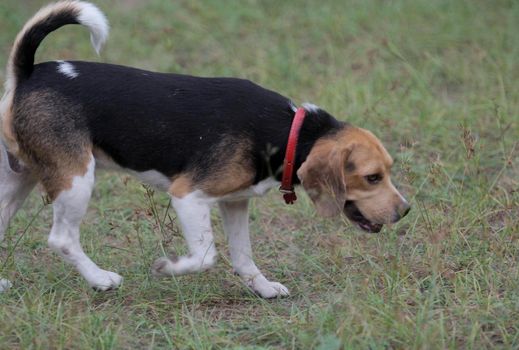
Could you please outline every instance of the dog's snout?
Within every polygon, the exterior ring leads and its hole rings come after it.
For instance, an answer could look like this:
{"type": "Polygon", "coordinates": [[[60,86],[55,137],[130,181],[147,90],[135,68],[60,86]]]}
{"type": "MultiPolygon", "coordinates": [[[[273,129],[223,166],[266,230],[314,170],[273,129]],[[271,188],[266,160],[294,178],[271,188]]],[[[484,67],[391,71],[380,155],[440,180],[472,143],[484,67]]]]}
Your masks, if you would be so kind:
{"type": "Polygon", "coordinates": [[[400,218],[402,218],[406,216],[409,212],[411,210],[411,206],[410,205],[406,200],[400,208],[399,211],[400,218]]]}
{"type": "Polygon", "coordinates": [[[405,200],[396,208],[396,210],[393,218],[393,222],[397,222],[398,221],[407,215],[411,209],[411,207],[409,203],[405,200]]]}

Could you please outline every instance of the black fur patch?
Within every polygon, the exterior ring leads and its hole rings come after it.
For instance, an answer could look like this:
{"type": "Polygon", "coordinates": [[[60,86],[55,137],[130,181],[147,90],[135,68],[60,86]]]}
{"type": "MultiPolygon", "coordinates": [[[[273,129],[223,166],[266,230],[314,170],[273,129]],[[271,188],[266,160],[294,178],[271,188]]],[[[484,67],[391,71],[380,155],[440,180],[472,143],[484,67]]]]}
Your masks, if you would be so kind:
{"type": "Polygon", "coordinates": [[[78,24],[76,19],[78,14],[76,10],[71,7],[69,10],[62,10],[56,13],[52,13],[49,17],[30,28],[25,34],[19,43],[13,62],[14,62],[15,75],[18,77],[19,81],[26,79],[30,76],[33,70],[35,53],[43,39],[50,33],[67,24],[78,24]]]}
{"type": "MultiPolygon", "coordinates": [[[[77,135],[88,135],[94,147],[100,148],[122,167],[137,171],[156,170],[169,177],[185,172],[196,171],[197,181],[209,177],[224,159],[236,151],[233,140],[249,140],[249,154],[255,173],[254,184],[273,174],[279,178],[289,132],[294,114],[289,99],[246,80],[231,78],[203,78],[184,75],[156,73],[122,66],[84,62],[69,62],[79,75],[72,79],[58,72],[58,63],[49,62],[36,65],[30,78],[18,85],[15,96],[15,104],[22,104],[27,96],[42,91],[53,91],[71,106],[76,114],[64,113],[57,106],[55,118],[65,125],[74,125],[77,135]]],[[[303,162],[317,139],[342,129],[345,125],[322,110],[308,112],[300,133],[296,162],[297,168],[303,162]]],[[[40,109],[46,116],[53,105],[53,100],[41,101],[40,109]]],[[[65,140],[70,140],[68,128],[53,130],[65,140]]],[[[42,118],[33,105],[34,114],[29,118],[42,118]]],[[[299,182],[294,173],[294,183],[299,182]]]]}

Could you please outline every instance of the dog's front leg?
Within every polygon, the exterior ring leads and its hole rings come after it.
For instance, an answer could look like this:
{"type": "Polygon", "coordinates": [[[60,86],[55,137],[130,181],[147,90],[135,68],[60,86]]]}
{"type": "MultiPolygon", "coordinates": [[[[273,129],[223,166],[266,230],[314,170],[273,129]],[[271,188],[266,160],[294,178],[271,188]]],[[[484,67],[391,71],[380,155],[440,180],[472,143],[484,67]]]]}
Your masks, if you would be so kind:
{"type": "Polygon", "coordinates": [[[152,273],[157,276],[170,276],[203,271],[211,267],[215,264],[217,255],[211,226],[210,215],[210,210],[212,201],[197,192],[193,192],[181,198],[172,197],[172,204],[180,221],[184,237],[187,243],[189,250],[189,255],[178,257],[174,256],[166,257],[162,257],[156,260],[152,267],[152,273]]]}
{"type": "Polygon", "coordinates": [[[2,142],[0,142],[0,242],[3,238],[6,230],[12,217],[14,216],[36,184],[36,180],[27,168],[17,159],[8,152],[2,142]]]}
{"type": "MultiPolygon", "coordinates": [[[[28,169],[16,158],[7,152],[6,148],[0,140],[0,243],[3,239],[6,231],[12,218],[17,212],[37,182],[28,169]]],[[[11,286],[11,281],[0,278],[0,293],[11,286]]]]}
{"type": "Polygon", "coordinates": [[[282,296],[289,296],[289,291],[285,286],[277,282],[271,282],[262,274],[253,261],[252,252],[249,234],[248,211],[248,200],[222,202],[219,204],[225,231],[228,237],[229,242],[231,259],[234,270],[239,274],[249,288],[264,298],[272,298],[282,296]]]}

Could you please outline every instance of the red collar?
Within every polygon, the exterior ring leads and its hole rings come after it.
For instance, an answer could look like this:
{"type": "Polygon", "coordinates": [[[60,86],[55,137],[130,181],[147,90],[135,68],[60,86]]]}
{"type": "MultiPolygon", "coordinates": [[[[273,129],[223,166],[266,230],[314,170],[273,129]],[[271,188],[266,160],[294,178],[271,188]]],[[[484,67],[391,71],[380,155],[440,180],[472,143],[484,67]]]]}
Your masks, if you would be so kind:
{"type": "Polygon", "coordinates": [[[297,144],[300,130],[305,117],[305,108],[298,108],[293,119],[289,135],[284,161],[282,179],[281,185],[279,189],[283,196],[286,204],[293,204],[297,198],[292,182],[296,151],[297,144]]]}

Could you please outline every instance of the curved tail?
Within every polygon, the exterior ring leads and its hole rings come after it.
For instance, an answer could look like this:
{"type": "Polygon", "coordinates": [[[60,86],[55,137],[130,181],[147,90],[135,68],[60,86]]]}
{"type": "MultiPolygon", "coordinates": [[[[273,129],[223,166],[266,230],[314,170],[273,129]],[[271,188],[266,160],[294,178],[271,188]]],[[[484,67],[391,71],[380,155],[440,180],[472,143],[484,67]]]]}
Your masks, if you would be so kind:
{"type": "Polygon", "coordinates": [[[42,40],[50,33],[63,26],[69,24],[80,24],[88,27],[91,34],[91,41],[94,48],[98,54],[108,35],[109,29],[107,20],[103,13],[93,4],[81,1],[61,1],[49,5],[41,9],[29,20],[18,34],[16,38],[8,60],[7,70],[6,91],[12,91],[18,83],[30,77],[33,70],[35,53],[42,40]]]}

